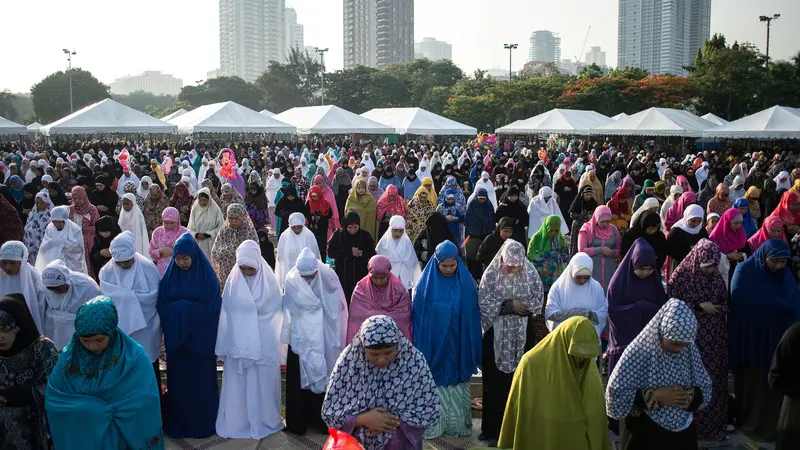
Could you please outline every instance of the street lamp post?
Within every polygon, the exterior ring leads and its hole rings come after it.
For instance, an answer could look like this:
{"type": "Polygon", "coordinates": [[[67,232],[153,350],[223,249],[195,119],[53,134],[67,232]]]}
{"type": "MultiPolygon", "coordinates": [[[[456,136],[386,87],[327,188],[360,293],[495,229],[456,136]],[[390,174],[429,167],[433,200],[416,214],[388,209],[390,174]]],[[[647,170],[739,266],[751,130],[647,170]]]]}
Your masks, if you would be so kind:
{"type": "Polygon", "coordinates": [[[70,113],[74,112],[73,101],[72,78],[72,70],[71,57],[77,54],[73,51],[66,49],[61,50],[67,55],[68,61],[68,69],[69,85],[70,107],[70,113]]]}
{"type": "Polygon", "coordinates": [[[512,52],[513,50],[518,48],[518,44],[504,44],[504,48],[508,50],[509,50],[509,81],[513,80],[512,79],[512,52]]]}
{"type": "Polygon", "coordinates": [[[760,16],[759,19],[762,22],[766,22],[767,26],[767,32],[766,51],[766,55],[767,65],[769,62],[769,57],[770,37],[770,33],[771,21],[779,19],[781,15],[779,14],[775,14],[772,16],[760,16]]]}
{"type": "Polygon", "coordinates": [[[321,103],[324,107],[325,90],[324,92],[324,75],[325,71],[324,60],[324,54],[329,51],[329,48],[320,49],[315,47],[315,52],[319,55],[320,59],[321,67],[321,103]]]}

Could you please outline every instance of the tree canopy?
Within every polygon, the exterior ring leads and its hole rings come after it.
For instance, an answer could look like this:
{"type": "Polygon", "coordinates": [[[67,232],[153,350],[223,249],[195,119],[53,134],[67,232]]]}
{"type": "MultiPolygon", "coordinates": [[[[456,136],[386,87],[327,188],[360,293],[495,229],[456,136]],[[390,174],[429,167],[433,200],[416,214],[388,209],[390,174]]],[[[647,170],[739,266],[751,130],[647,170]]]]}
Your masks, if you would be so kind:
{"type": "MultiPolygon", "coordinates": [[[[70,88],[69,73],[64,71],[58,71],[46,77],[31,88],[31,92],[34,112],[37,120],[42,123],[50,123],[70,114],[70,88]]],[[[109,87],[97,80],[90,72],[77,68],[72,68],[72,97],[75,111],[110,97],[109,87]]]]}
{"type": "Polygon", "coordinates": [[[260,106],[259,93],[255,86],[238,77],[220,77],[207,80],[203,83],[195,86],[184,86],[178,96],[177,107],[189,110],[193,109],[197,107],[209,104],[231,101],[252,109],[258,110],[260,106]]]}

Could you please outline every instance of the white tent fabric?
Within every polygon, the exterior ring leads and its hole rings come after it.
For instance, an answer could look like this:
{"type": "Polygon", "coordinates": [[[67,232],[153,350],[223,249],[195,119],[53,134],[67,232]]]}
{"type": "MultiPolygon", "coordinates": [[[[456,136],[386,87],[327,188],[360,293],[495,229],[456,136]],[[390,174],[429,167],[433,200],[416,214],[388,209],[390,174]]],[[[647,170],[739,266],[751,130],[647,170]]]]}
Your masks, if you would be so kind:
{"type": "Polygon", "coordinates": [[[368,134],[389,134],[394,132],[393,128],[358,115],[333,105],[324,106],[296,107],[276,115],[272,118],[297,126],[297,133],[302,135],[315,134],[326,134],[330,135],[359,133],[368,134]]]}
{"type": "Polygon", "coordinates": [[[106,99],[83,108],[67,116],[41,128],[40,132],[46,136],[78,134],[109,133],[174,133],[177,127],[110,99],[106,99]]]}
{"type": "Polygon", "coordinates": [[[393,127],[395,134],[432,135],[477,135],[477,129],[438,115],[420,108],[377,108],[361,114],[362,117],[393,127]]]}
{"type": "Polygon", "coordinates": [[[726,120],[719,117],[712,113],[708,113],[700,117],[718,126],[727,125],[725,124],[731,123],[730,122],[726,120]]]}
{"type": "Polygon", "coordinates": [[[161,118],[161,120],[165,121],[169,121],[175,118],[187,113],[188,111],[182,108],[178,110],[161,118]]]}
{"type": "Polygon", "coordinates": [[[611,119],[615,120],[619,120],[621,118],[630,117],[625,113],[623,112],[611,117],[611,119]]]}
{"type": "Polygon", "coordinates": [[[503,127],[496,129],[495,132],[501,134],[525,134],[548,133],[583,134],[589,134],[590,130],[611,122],[610,118],[594,111],[558,109],[554,109],[533,117],[512,123],[503,127]]]}
{"type": "Polygon", "coordinates": [[[666,136],[703,137],[703,131],[714,127],[714,124],[684,110],[664,108],[650,108],[598,127],[593,130],[591,134],[608,135],[666,136]]]}
{"type": "Polygon", "coordinates": [[[29,132],[37,132],[41,129],[43,125],[37,122],[35,122],[27,126],[28,133],[29,132]]]}
{"type": "Polygon", "coordinates": [[[718,127],[707,129],[703,136],[717,138],[744,138],[767,139],[800,139],[800,109],[781,106],[775,106],[718,127]]]}
{"type": "Polygon", "coordinates": [[[286,123],[264,115],[234,102],[229,101],[220,103],[205,105],[197,108],[169,121],[169,123],[177,125],[180,134],[204,133],[291,133],[295,131],[295,127],[286,123]]]}
{"type": "Polygon", "coordinates": [[[27,130],[25,126],[19,124],[11,121],[7,119],[0,117],[0,135],[5,135],[26,134],[27,130]]]}
{"type": "Polygon", "coordinates": [[[276,115],[276,114],[266,109],[264,109],[259,112],[259,113],[265,115],[269,117],[272,117],[276,115]]]}

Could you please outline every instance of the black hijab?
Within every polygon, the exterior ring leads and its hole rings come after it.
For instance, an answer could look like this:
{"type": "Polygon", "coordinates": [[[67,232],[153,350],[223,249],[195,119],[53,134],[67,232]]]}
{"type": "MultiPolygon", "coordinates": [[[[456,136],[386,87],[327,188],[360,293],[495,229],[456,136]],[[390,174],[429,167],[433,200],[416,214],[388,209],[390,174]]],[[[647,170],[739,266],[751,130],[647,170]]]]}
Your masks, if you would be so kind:
{"type": "Polygon", "coordinates": [[[0,351],[0,357],[7,358],[13,357],[25,350],[41,336],[26,303],[24,296],[20,293],[11,293],[0,299],[0,329],[8,331],[14,331],[16,335],[14,342],[8,350],[0,351]]]}
{"type": "Polygon", "coordinates": [[[448,227],[446,217],[437,211],[432,214],[426,221],[427,241],[427,251],[430,259],[434,255],[436,247],[445,240],[449,240],[457,246],[459,246],[453,234],[448,227]]]}
{"type": "Polygon", "coordinates": [[[656,270],[660,271],[666,259],[667,253],[667,246],[666,237],[661,229],[661,220],[660,216],[657,212],[648,210],[639,215],[633,223],[622,239],[620,256],[624,257],[637,239],[642,237],[654,249],[656,256],[656,270]],[[657,227],[659,228],[654,234],[647,234],[646,230],[651,227],[657,227]]]}
{"type": "Polygon", "coordinates": [[[68,200],[66,196],[63,191],[62,187],[56,183],[49,183],[47,187],[48,190],[52,190],[56,192],[55,194],[51,194],[51,200],[54,206],[64,206],[68,205],[68,200]]]}
{"type": "Polygon", "coordinates": [[[597,203],[592,196],[589,200],[584,200],[583,196],[586,191],[592,192],[592,186],[588,184],[582,187],[570,206],[570,217],[574,220],[581,219],[581,218],[585,219],[592,214],[597,207],[597,203]]]}

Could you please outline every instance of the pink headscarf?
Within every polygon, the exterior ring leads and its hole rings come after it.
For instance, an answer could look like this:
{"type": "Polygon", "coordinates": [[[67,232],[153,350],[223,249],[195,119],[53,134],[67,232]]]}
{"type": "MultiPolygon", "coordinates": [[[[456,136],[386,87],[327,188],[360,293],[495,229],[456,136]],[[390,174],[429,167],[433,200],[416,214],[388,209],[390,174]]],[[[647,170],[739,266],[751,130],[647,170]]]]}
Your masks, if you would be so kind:
{"type": "Polygon", "coordinates": [[[412,306],[409,293],[398,277],[391,273],[391,262],[386,256],[376,255],[371,258],[368,264],[369,275],[358,282],[351,298],[346,339],[349,343],[358,332],[364,320],[375,315],[386,315],[394,320],[406,338],[413,342],[413,338],[411,326],[411,316],[412,306]],[[387,277],[387,283],[379,287],[372,284],[371,277],[376,275],[387,277]]]}
{"type": "Polygon", "coordinates": [[[676,184],[680,186],[684,189],[684,194],[687,192],[694,192],[686,177],[682,175],[681,175],[676,178],[676,184]],[[684,183],[688,186],[685,189],[683,185],[684,183]]]}
{"type": "Polygon", "coordinates": [[[684,211],[688,206],[697,202],[696,194],[690,190],[690,191],[683,193],[679,199],[673,203],[667,212],[665,223],[666,232],[668,232],[675,223],[683,218],[684,211]]]}
{"type": "Polygon", "coordinates": [[[163,221],[169,221],[174,222],[178,225],[174,229],[168,230],[163,226],[156,228],[153,232],[149,248],[151,257],[155,262],[161,276],[168,266],[172,257],[160,257],[158,253],[160,249],[166,247],[173,248],[175,243],[180,236],[189,230],[180,224],[180,213],[175,207],[169,207],[163,210],[161,217],[163,221]]]}
{"type": "Polygon", "coordinates": [[[595,210],[591,219],[582,226],[579,233],[586,233],[599,239],[604,240],[610,239],[613,235],[613,226],[610,225],[604,229],[600,228],[598,224],[601,221],[606,220],[610,220],[612,213],[610,208],[604,205],[600,205],[595,210]]]}
{"type": "Polygon", "coordinates": [[[730,229],[732,222],[738,217],[742,217],[741,212],[735,208],[730,208],[722,216],[719,222],[711,233],[708,239],[717,244],[722,254],[728,254],[744,247],[747,241],[746,234],[742,226],[735,232],[730,229]]]}
{"type": "Polygon", "coordinates": [[[749,246],[751,251],[754,252],[769,239],[771,239],[769,235],[770,230],[780,229],[781,233],[778,238],[788,244],[783,228],[785,223],[779,217],[773,216],[768,216],[765,220],[758,232],[748,240],[749,246]]]}

